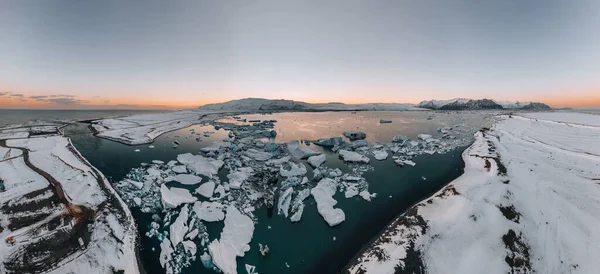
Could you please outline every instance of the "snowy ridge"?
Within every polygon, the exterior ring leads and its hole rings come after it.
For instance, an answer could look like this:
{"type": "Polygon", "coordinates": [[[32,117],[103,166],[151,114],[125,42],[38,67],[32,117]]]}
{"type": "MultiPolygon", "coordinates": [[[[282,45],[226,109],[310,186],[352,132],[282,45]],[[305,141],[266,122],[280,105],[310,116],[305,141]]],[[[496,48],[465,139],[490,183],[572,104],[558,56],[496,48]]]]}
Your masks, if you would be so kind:
{"type": "Polygon", "coordinates": [[[519,109],[526,110],[547,110],[551,108],[543,103],[535,102],[527,102],[499,101],[487,99],[477,99],[455,98],[454,99],[444,100],[428,100],[420,102],[416,107],[438,110],[468,110],[491,109],[510,109],[515,110],[519,109]]]}
{"type": "Polygon", "coordinates": [[[600,225],[600,137],[600,127],[592,125],[582,126],[590,121],[598,121],[592,115],[574,115],[562,113],[543,113],[544,121],[522,117],[503,117],[489,130],[485,129],[476,133],[476,142],[463,153],[466,173],[424,201],[413,206],[398,218],[347,266],[346,272],[351,273],[525,273],[596,273],[600,266],[598,262],[600,240],[594,233],[600,225]],[[576,127],[554,121],[565,120],[565,116],[581,125],[576,127]]]}
{"type": "Polygon", "coordinates": [[[377,103],[355,104],[333,103],[324,103],[316,104],[290,100],[276,100],[257,98],[246,98],[244,99],[234,100],[222,103],[210,104],[200,107],[199,110],[206,111],[219,111],[228,110],[251,111],[301,111],[354,110],[418,110],[413,104],[403,103],[377,103]]]}

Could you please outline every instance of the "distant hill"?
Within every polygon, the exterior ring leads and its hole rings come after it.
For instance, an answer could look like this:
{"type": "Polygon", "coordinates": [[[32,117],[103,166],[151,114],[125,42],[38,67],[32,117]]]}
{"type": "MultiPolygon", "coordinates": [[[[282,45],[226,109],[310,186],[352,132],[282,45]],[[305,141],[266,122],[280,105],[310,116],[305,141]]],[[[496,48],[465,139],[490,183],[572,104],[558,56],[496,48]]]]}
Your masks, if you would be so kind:
{"type": "Polygon", "coordinates": [[[479,99],[479,100],[460,98],[454,98],[456,99],[444,100],[431,100],[423,101],[417,105],[417,107],[436,110],[475,110],[498,109],[502,109],[543,110],[550,109],[549,105],[537,102],[520,102],[500,101],[496,101],[488,99],[479,99]]]}
{"type": "Polygon", "coordinates": [[[247,98],[220,103],[208,104],[200,107],[199,110],[214,111],[224,110],[225,111],[235,110],[242,111],[366,111],[370,110],[375,111],[418,110],[432,109],[435,110],[474,110],[497,109],[510,109],[537,110],[550,109],[550,107],[542,103],[532,102],[523,103],[519,102],[497,102],[493,100],[485,99],[476,100],[463,98],[458,98],[447,100],[430,100],[421,102],[418,105],[406,103],[377,103],[355,104],[346,104],[338,102],[322,103],[317,104],[291,100],[279,99],[247,98]]]}
{"type": "Polygon", "coordinates": [[[423,109],[416,108],[414,104],[386,103],[351,104],[346,104],[337,102],[316,104],[303,102],[299,101],[279,99],[274,100],[259,98],[246,98],[244,99],[234,100],[222,103],[210,104],[200,107],[199,110],[208,110],[212,111],[221,110],[259,111],[325,111],[330,110],[334,111],[345,110],[401,110],[421,110],[423,109]]]}

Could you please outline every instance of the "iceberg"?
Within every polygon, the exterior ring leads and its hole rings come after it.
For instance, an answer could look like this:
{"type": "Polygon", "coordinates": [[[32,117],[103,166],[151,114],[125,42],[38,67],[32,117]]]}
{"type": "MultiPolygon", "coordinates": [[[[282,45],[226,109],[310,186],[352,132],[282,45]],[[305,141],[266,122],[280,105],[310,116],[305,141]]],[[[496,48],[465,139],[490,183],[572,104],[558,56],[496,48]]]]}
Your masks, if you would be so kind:
{"type": "MultiPolygon", "coordinates": [[[[172,255],[174,251],[172,247],[171,248],[171,243],[168,238],[165,237],[162,241],[160,245],[161,251],[159,257],[159,261],[162,267],[166,269],[167,263],[172,262],[172,255]]],[[[170,272],[170,268],[166,270],[170,272]]]]}
{"type": "Polygon", "coordinates": [[[172,171],[176,173],[187,173],[187,168],[183,165],[176,165],[171,168],[172,171]]]}
{"type": "Polygon", "coordinates": [[[339,154],[342,159],[347,162],[356,162],[369,163],[370,159],[367,157],[356,152],[345,150],[339,150],[338,154],[339,154]]]}
{"type": "Polygon", "coordinates": [[[273,156],[271,153],[262,151],[259,151],[255,149],[249,149],[243,153],[247,156],[251,158],[252,158],[257,161],[266,161],[273,157],[273,156]]]}
{"type": "Polygon", "coordinates": [[[225,216],[223,212],[224,207],[221,203],[215,202],[195,202],[193,208],[193,209],[199,219],[208,222],[214,222],[224,220],[225,216]]]}
{"type": "Polygon", "coordinates": [[[250,167],[243,167],[245,168],[240,168],[235,171],[228,174],[227,177],[228,178],[230,187],[234,189],[239,189],[244,182],[245,181],[252,175],[253,171],[254,170],[250,167]]]}
{"type": "Polygon", "coordinates": [[[194,185],[200,183],[202,180],[202,178],[191,174],[177,174],[174,179],[178,182],[185,185],[194,185]]]}
{"type": "Polygon", "coordinates": [[[195,190],[196,193],[201,195],[207,198],[211,198],[213,194],[215,186],[215,182],[211,181],[209,181],[203,184],[195,190]]]}
{"type": "Polygon", "coordinates": [[[216,152],[220,150],[222,148],[220,147],[228,148],[232,145],[231,144],[227,142],[214,142],[209,145],[205,147],[200,149],[203,152],[207,153],[212,152],[216,152]]]}
{"type": "Polygon", "coordinates": [[[291,162],[289,164],[291,168],[290,170],[286,170],[282,165],[280,168],[280,175],[284,177],[302,176],[303,175],[307,173],[307,170],[304,164],[301,163],[295,164],[291,162]]]}
{"type": "Polygon", "coordinates": [[[344,144],[345,143],[343,139],[340,137],[334,137],[330,138],[324,138],[313,142],[314,144],[319,146],[331,148],[336,146],[340,146],[344,144]]]}
{"type": "Polygon", "coordinates": [[[287,156],[277,159],[268,160],[265,164],[267,165],[276,166],[281,165],[288,162],[291,158],[291,156],[287,156]]]}
{"type": "Polygon", "coordinates": [[[375,159],[380,161],[383,160],[387,159],[388,155],[388,153],[384,150],[376,150],[372,152],[374,156],[375,159]]]}
{"type": "Polygon", "coordinates": [[[190,152],[185,154],[181,154],[177,156],[177,160],[181,163],[185,165],[188,169],[197,174],[207,176],[205,177],[211,178],[218,173],[219,169],[223,166],[224,162],[221,160],[216,160],[199,155],[192,155],[190,152]]]}
{"type": "Polygon", "coordinates": [[[335,226],[339,224],[345,220],[345,214],[341,209],[333,207],[337,202],[333,197],[337,190],[337,183],[335,180],[328,178],[324,178],[310,191],[317,204],[318,211],[322,216],[329,226],[335,226]]]}
{"type": "Polygon", "coordinates": [[[188,190],[180,188],[170,188],[170,189],[163,184],[161,187],[161,198],[162,196],[163,207],[168,208],[175,208],[182,204],[189,203],[193,203],[197,201],[197,198],[191,195],[188,190]]]}
{"type": "Polygon", "coordinates": [[[172,246],[176,248],[178,244],[182,242],[186,233],[188,232],[188,227],[187,222],[189,213],[189,209],[187,205],[182,207],[178,216],[175,221],[171,224],[169,228],[170,233],[170,239],[172,246]]]}
{"type": "Polygon", "coordinates": [[[326,156],[325,154],[322,154],[318,155],[309,157],[307,161],[313,168],[317,168],[326,161],[326,156]]]}
{"type": "Polygon", "coordinates": [[[208,249],[214,263],[224,274],[237,274],[237,266],[236,257],[243,257],[245,253],[251,249],[249,245],[254,231],[254,222],[247,216],[242,214],[233,206],[229,206],[227,209],[224,228],[221,234],[220,239],[216,239],[208,245],[208,249]]]}
{"type": "Polygon", "coordinates": [[[366,138],[366,133],[359,131],[347,131],[342,134],[350,140],[350,141],[361,140],[366,138]]]}
{"type": "Polygon", "coordinates": [[[285,191],[281,192],[279,197],[278,204],[278,215],[284,215],[285,218],[287,218],[292,198],[293,189],[294,188],[290,187],[285,190],[285,191]]]}
{"type": "Polygon", "coordinates": [[[322,153],[320,153],[315,151],[307,147],[301,146],[299,142],[300,141],[295,140],[287,143],[287,148],[290,153],[294,158],[299,159],[306,159],[311,156],[317,155],[322,153]]]}

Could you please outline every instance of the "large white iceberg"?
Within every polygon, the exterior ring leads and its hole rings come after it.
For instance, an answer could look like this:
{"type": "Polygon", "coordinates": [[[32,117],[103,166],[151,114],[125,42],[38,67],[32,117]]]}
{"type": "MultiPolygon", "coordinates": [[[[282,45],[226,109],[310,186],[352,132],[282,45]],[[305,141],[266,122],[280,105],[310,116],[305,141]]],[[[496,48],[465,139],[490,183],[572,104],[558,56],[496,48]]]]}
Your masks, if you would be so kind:
{"type": "Polygon", "coordinates": [[[245,253],[251,249],[249,245],[254,231],[254,222],[247,216],[242,214],[233,206],[228,206],[225,221],[225,225],[222,233],[220,239],[216,239],[208,245],[208,249],[214,263],[224,274],[237,274],[237,268],[236,257],[243,257],[245,253]]]}
{"type": "Polygon", "coordinates": [[[289,164],[291,168],[289,169],[291,170],[286,170],[282,165],[280,168],[280,175],[284,177],[300,176],[306,174],[307,170],[304,164],[301,163],[295,164],[291,162],[289,164]]]}
{"type": "Polygon", "coordinates": [[[301,146],[299,142],[296,140],[287,143],[287,148],[292,156],[295,158],[300,159],[307,159],[308,157],[320,154],[322,153],[314,151],[313,150],[307,147],[301,146]]]}
{"type": "Polygon", "coordinates": [[[170,240],[173,247],[177,247],[177,245],[183,241],[185,235],[188,231],[188,227],[187,222],[189,213],[189,209],[187,205],[182,207],[180,212],[178,216],[175,221],[171,224],[169,228],[170,234],[170,240]]]}
{"type": "Polygon", "coordinates": [[[193,209],[199,219],[208,222],[212,222],[224,220],[225,216],[223,212],[224,207],[221,203],[215,202],[195,202],[193,208],[193,209]]]}
{"type": "Polygon", "coordinates": [[[215,186],[215,182],[211,181],[209,181],[203,184],[195,190],[195,192],[207,198],[211,198],[213,194],[215,186]]]}
{"type": "Polygon", "coordinates": [[[369,163],[370,159],[367,157],[356,152],[345,150],[339,150],[338,154],[341,156],[344,161],[349,162],[356,162],[369,163]]]}
{"type": "Polygon", "coordinates": [[[317,203],[317,207],[318,211],[329,225],[330,226],[334,226],[339,224],[345,220],[345,216],[344,212],[340,209],[332,208],[337,202],[333,197],[337,190],[337,183],[335,180],[328,178],[323,178],[311,191],[311,193],[317,203]]]}
{"type": "Polygon", "coordinates": [[[202,180],[202,178],[191,174],[179,174],[175,176],[175,181],[185,185],[194,185],[200,183],[202,180]]]}
{"type": "Polygon", "coordinates": [[[192,196],[188,190],[180,188],[170,188],[170,189],[163,184],[161,187],[161,195],[164,208],[174,208],[182,204],[187,203],[193,203],[197,201],[197,198],[192,196]]]}
{"type": "Polygon", "coordinates": [[[319,154],[321,155],[317,155],[309,157],[307,161],[313,168],[317,168],[318,167],[326,161],[326,155],[324,154],[319,154]]]}
{"type": "Polygon", "coordinates": [[[243,167],[245,168],[240,168],[235,171],[228,174],[227,177],[228,178],[230,187],[234,189],[239,189],[245,180],[252,174],[253,170],[251,167],[243,167]]]}
{"type": "Polygon", "coordinates": [[[284,215],[285,218],[287,218],[292,198],[293,188],[291,187],[289,188],[288,188],[280,194],[278,202],[278,214],[280,215],[284,215]]]}
{"type": "Polygon", "coordinates": [[[181,163],[186,165],[187,169],[188,169],[197,174],[206,176],[211,178],[218,173],[219,169],[223,166],[224,162],[221,160],[216,160],[209,158],[204,157],[200,155],[192,155],[190,152],[185,154],[181,154],[177,156],[177,160],[181,163]]]}

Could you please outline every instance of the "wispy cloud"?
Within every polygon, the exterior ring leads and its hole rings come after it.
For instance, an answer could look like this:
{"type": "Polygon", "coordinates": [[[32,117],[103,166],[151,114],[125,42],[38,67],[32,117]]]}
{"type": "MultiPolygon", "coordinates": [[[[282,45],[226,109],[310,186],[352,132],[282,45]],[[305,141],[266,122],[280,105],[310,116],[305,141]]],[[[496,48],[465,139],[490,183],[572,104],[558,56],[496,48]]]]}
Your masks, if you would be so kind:
{"type": "Polygon", "coordinates": [[[9,93],[11,92],[0,92],[0,97],[6,96],[11,94],[9,93]]]}
{"type": "Polygon", "coordinates": [[[24,95],[22,94],[12,94],[9,96],[14,97],[24,97],[24,95]]]}
{"type": "Polygon", "coordinates": [[[68,106],[81,105],[89,103],[89,101],[85,100],[78,99],[76,95],[71,95],[57,94],[55,95],[48,95],[30,96],[29,98],[34,100],[36,101],[63,106],[68,106]]]}

